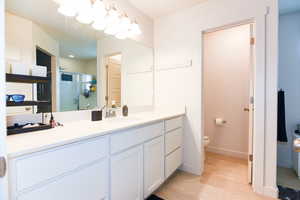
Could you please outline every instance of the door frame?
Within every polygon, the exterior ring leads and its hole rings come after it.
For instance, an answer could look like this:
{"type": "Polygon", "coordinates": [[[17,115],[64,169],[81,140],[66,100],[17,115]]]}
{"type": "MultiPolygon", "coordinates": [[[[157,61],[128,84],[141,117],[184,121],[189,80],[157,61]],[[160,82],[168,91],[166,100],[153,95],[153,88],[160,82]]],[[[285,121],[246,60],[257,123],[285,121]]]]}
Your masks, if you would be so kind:
{"type": "MultiPolygon", "coordinates": [[[[251,21],[246,21],[241,23],[228,25],[229,26],[224,26],[207,30],[202,32],[202,37],[203,45],[204,43],[204,35],[207,34],[219,31],[226,30],[237,27],[247,25],[249,26],[249,41],[248,45],[250,54],[249,55],[249,73],[250,71],[249,78],[249,96],[248,103],[249,115],[248,124],[249,128],[247,129],[248,133],[248,139],[249,137],[248,144],[247,158],[248,162],[248,180],[249,184],[252,184],[253,175],[252,170],[253,172],[253,161],[252,163],[253,155],[253,122],[252,118],[254,114],[253,104],[252,99],[254,96],[254,87],[253,82],[254,78],[255,58],[254,54],[255,52],[255,37],[254,32],[255,28],[255,23],[251,21]],[[254,38],[254,41],[251,40],[254,38]]],[[[204,108],[205,100],[205,96],[204,92],[205,90],[204,75],[205,77],[204,70],[204,60],[203,58],[203,62],[202,67],[203,65],[202,74],[202,96],[203,108],[204,108]]],[[[205,118],[204,113],[205,115],[205,109],[203,109],[203,121],[205,122],[205,118]]],[[[205,50],[204,44],[203,47],[203,56],[205,51],[205,50]]],[[[204,122],[203,125],[203,129],[205,128],[205,124],[204,122]]]]}
{"type": "MultiPolygon", "coordinates": [[[[242,21],[238,21],[233,23],[222,26],[205,29],[201,31],[202,53],[202,57],[203,58],[204,46],[203,47],[204,34],[210,32],[226,29],[241,25],[250,24],[255,24],[255,32],[252,32],[256,42],[255,46],[253,64],[253,77],[254,103],[255,109],[253,112],[253,154],[252,185],[253,191],[262,194],[268,193],[268,191],[265,191],[264,184],[265,165],[264,161],[265,157],[265,131],[266,107],[265,103],[266,99],[266,50],[266,17],[264,16],[259,19],[247,19],[242,21]]],[[[202,67],[201,88],[202,109],[201,113],[202,119],[204,119],[204,96],[203,72],[204,68],[202,67]]],[[[204,133],[204,120],[202,121],[202,133],[204,133]]],[[[204,149],[203,138],[202,141],[202,151],[204,154],[204,149]]],[[[203,59],[202,59],[202,65],[203,67],[203,59]]],[[[276,195],[270,194],[274,197],[276,195]]]]}
{"type": "MultiPolygon", "coordinates": [[[[5,70],[6,72],[5,65],[5,0],[0,0],[0,96],[1,94],[0,103],[0,157],[4,156],[3,157],[7,160],[6,137],[6,102],[4,96],[5,93],[6,95],[5,70]]],[[[8,184],[7,171],[5,176],[2,178],[0,178],[0,199],[7,200],[8,200],[8,184]]]]}

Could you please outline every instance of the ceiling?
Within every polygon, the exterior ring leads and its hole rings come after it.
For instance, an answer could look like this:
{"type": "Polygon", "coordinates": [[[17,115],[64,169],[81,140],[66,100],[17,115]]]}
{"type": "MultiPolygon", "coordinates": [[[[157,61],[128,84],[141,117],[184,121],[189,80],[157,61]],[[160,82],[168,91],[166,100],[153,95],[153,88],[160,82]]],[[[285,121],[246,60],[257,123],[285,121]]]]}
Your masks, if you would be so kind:
{"type": "Polygon", "coordinates": [[[131,4],[142,12],[146,15],[153,19],[158,18],[176,11],[182,9],[187,8],[199,3],[200,2],[207,1],[205,0],[128,0],[131,4]]]}
{"type": "Polygon", "coordinates": [[[279,0],[279,6],[280,14],[284,14],[292,12],[299,11],[300,9],[300,1],[298,0],[279,0]]]}
{"type": "Polygon", "coordinates": [[[91,59],[96,57],[97,53],[97,49],[96,38],[101,37],[103,33],[95,31],[89,26],[80,24],[75,20],[66,18],[57,12],[58,4],[51,0],[10,0],[6,0],[6,10],[17,15],[24,17],[33,21],[40,26],[60,43],[60,56],[67,57],[71,54],[80,59],[91,59]]]}

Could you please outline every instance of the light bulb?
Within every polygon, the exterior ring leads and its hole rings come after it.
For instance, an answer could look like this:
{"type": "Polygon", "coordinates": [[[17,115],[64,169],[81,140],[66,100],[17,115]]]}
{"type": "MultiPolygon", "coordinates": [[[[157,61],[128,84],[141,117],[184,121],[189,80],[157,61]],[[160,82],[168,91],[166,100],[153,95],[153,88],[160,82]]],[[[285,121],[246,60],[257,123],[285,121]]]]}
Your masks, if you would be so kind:
{"type": "Polygon", "coordinates": [[[119,31],[119,25],[120,21],[119,14],[116,9],[111,9],[105,19],[107,23],[107,27],[104,32],[109,35],[114,35],[118,33],[119,31]]]}
{"type": "Polygon", "coordinates": [[[94,19],[95,20],[97,20],[97,18],[104,18],[102,17],[106,16],[107,12],[105,8],[105,5],[102,0],[96,0],[92,7],[92,11],[94,19]]]}
{"type": "Polygon", "coordinates": [[[58,7],[58,12],[63,15],[69,17],[73,17],[77,14],[77,10],[75,5],[74,3],[73,5],[71,0],[66,0],[62,1],[59,8],[58,7]]]}
{"type": "Polygon", "coordinates": [[[104,30],[106,28],[107,24],[104,18],[103,19],[99,19],[99,17],[92,25],[93,28],[97,30],[104,30]]]}
{"type": "Polygon", "coordinates": [[[129,32],[130,36],[136,36],[141,34],[142,33],[140,28],[138,24],[135,22],[130,25],[130,29],[129,32]]]}
{"type": "Polygon", "coordinates": [[[116,9],[110,9],[107,16],[106,15],[106,20],[108,24],[112,24],[119,23],[119,14],[116,9]]]}
{"type": "Polygon", "coordinates": [[[93,21],[92,6],[90,0],[80,0],[79,4],[78,5],[79,13],[77,17],[76,16],[76,20],[80,22],[81,23],[85,24],[89,24],[93,21]]]}
{"type": "Polygon", "coordinates": [[[118,27],[117,25],[111,25],[107,27],[104,32],[105,33],[109,35],[114,35],[118,33],[119,32],[118,27]]]}
{"type": "Polygon", "coordinates": [[[121,32],[127,32],[130,28],[131,22],[129,18],[127,17],[129,16],[124,16],[120,19],[119,28],[121,32]]]}
{"type": "Polygon", "coordinates": [[[122,40],[127,38],[127,33],[122,32],[124,33],[121,32],[119,33],[118,33],[114,36],[117,38],[122,40]]]}

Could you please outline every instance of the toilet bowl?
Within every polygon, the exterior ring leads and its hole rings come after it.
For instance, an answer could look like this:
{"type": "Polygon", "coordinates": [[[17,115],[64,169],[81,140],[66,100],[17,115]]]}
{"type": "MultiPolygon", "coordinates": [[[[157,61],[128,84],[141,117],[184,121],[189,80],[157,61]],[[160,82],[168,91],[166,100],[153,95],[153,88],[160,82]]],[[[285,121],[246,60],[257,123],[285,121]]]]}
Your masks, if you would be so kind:
{"type": "Polygon", "coordinates": [[[209,145],[210,141],[208,136],[204,136],[204,147],[207,147],[209,145]]]}

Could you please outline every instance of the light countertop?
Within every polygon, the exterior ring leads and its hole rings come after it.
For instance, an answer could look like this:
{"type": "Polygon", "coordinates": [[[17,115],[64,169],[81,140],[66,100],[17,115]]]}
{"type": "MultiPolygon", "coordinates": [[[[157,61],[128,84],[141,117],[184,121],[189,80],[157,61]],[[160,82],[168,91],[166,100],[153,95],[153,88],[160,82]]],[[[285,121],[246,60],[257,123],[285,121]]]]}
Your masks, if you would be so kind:
{"type": "Polygon", "coordinates": [[[118,131],[123,130],[156,122],[162,120],[184,115],[184,111],[169,111],[161,111],[145,112],[132,114],[125,118],[124,117],[120,117],[104,120],[105,121],[94,122],[86,120],[67,123],[65,123],[63,127],[57,127],[53,129],[46,130],[28,133],[24,134],[7,136],[7,153],[9,159],[35,152],[71,143],[112,133],[118,131]]]}

